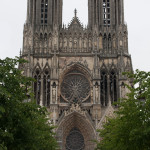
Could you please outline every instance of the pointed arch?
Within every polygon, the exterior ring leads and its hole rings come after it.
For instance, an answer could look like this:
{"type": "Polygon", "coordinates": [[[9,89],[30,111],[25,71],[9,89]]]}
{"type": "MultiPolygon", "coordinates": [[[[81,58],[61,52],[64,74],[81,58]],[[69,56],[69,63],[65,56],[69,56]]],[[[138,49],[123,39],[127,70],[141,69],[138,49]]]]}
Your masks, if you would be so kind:
{"type": "Polygon", "coordinates": [[[110,99],[112,104],[115,102],[117,102],[118,98],[119,87],[118,86],[118,77],[117,70],[116,69],[112,69],[111,71],[110,69],[110,81],[109,79],[110,87],[110,99]]]}
{"type": "Polygon", "coordinates": [[[101,75],[100,90],[100,94],[101,98],[100,96],[101,102],[101,106],[107,106],[108,102],[108,90],[107,92],[108,88],[108,85],[107,72],[105,69],[102,69],[101,71],[101,75]]]}
{"type": "Polygon", "coordinates": [[[112,46],[111,41],[112,43],[112,37],[110,33],[108,35],[108,48],[111,49],[111,44],[112,46]]]}
{"type": "Polygon", "coordinates": [[[103,40],[103,48],[106,49],[107,47],[107,35],[108,34],[104,33],[103,40]]]}
{"type": "Polygon", "coordinates": [[[50,70],[47,68],[45,68],[43,72],[43,105],[48,107],[50,104],[50,87],[51,89],[50,80],[50,70]]]}
{"type": "Polygon", "coordinates": [[[101,33],[99,35],[99,48],[100,50],[103,49],[103,37],[101,33]]]}
{"type": "Polygon", "coordinates": [[[44,40],[47,40],[47,36],[48,37],[46,32],[44,35],[44,40]]]}
{"type": "Polygon", "coordinates": [[[67,69],[63,71],[63,73],[60,77],[59,82],[59,87],[62,87],[59,89],[60,97],[60,102],[72,102],[77,103],[79,102],[90,103],[92,98],[91,91],[92,81],[91,83],[92,77],[92,76],[89,69],[87,68],[83,65],[79,63],[74,63],[76,64],[70,64],[67,69]],[[74,85],[77,88],[75,89],[74,90],[74,85]]]}
{"type": "Polygon", "coordinates": [[[41,72],[40,68],[37,67],[34,71],[34,80],[35,78],[34,87],[34,92],[35,98],[36,100],[38,105],[40,105],[41,97],[41,72]]]}
{"type": "Polygon", "coordinates": [[[62,144],[63,142],[62,149],[66,149],[66,142],[67,138],[70,133],[71,130],[75,128],[77,128],[83,136],[84,140],[85,147],[83,148],[88,149],[92,149],[90,150],[94,149],[94,143],[90,141],[96,138],[96,134],[94,125],[92,123],[86,114],[84,115],[81,114],[75,111],[70,114],[66,116],[64,114],[64,116],[60,122],[58,120],[58,125],[59,127],[56,132],[57,138],[61,139],[63,141],[62,144]],[[61,135],[59,134],[62,133],[61,135]]]}

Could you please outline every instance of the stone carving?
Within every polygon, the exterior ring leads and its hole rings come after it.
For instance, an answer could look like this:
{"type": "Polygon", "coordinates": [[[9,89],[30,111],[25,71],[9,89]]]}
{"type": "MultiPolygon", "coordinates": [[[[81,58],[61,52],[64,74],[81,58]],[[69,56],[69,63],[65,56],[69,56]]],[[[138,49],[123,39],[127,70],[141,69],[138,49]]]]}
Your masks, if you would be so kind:
{"type": "Polygon", "coordinates": [[[57,45],[57,40],[58,42],[57,38],[57,35],[55,33],[53,40],[54,46],[57,45]]]}
{"type": "Polygon", "coordinates": [[[60,47],[61,49],[63,45],[62,44],[62,38],[60,38],[60,47]]]}
{"type": "Polygon", "coordinates": [[[82,46],[82,38],[80,36],[79,41],[79,47],[81,50],[82,46]]]}
{"type": "Polygon", "coordinates": [[[70,38],[69,41],[69,47],[71,50],[72,46],[72,38],[70,38]]]}
{"type": "Polygon", "coordinates": [[[49,41],[49,48],[52,48],[52,38],[50,36],[49,41]]]}
{"type": "Polygon", "coordinates": [[[67,38],[65,36],[64,41],[64,48],[67,48],[67,38]]]}
{"type": "Polygon", "coordinates": [[[88,66],[88,64],[86,60],[85,59],[84,64],[87,68],[88,66]]]}
{"type": "Polygon", "coordinates": [[[52,100],[54,104],[56,101],[56,83],[54,82],[52,86],[52,100]]]}
{"type": "Polygon", "coordinates": [[[74,49],[77,49],[77,38],[75,38],[74,41],[74,49]]]}
{"type": "Polygon", "coordinates": [[[84,44],[84,49],[88,48],[87,47],[87,38],[85,38],[83,42],[84,42],[83,46],[84,44]]]}
{"type": "Polygon", "coordinates": [[[90,38],[89,40],[89,47],[91,50],[92,46],[92,42],[90,38]]]}
{"type": "Polygon", "coordinates": [[[96,83],[95,88],[95,102],[97,105],[99,98],[99,90],[98,83],[96,83]]]}
{"type": "Polygon", "coordinates": [[[52,88],[52,98],[54,104],[56,100],[56,88],[52,88]]]}
{"type": "Polygon", "coordinates": [[[116,39],[114,35],[113,40],[113,48],[116,48],[116,39]]]}
{"type": "Polygon", "coordinates": [[[86,111],[84,110],[82,110],[82,109],[78,103],[77,104],[73,103],[72,103],[69,109],[64,111],[66,117],[67,116],[71,114],[71,113],[76,112],[80,113],[80,114],[85,116],[86,111]]]}

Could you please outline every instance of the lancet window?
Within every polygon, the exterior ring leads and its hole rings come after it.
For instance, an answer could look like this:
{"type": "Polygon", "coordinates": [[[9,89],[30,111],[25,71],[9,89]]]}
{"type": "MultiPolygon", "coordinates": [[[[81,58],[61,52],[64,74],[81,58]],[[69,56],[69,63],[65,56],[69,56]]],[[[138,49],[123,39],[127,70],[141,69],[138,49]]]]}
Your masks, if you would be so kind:
{"type": "Polygon", "coordinates": [[[111,34],[109,34],[108,37],[108,48],[111,49],[111,34]]]}
{"type": "Polygon", "coordinates": [[[117,95],[118,95],[117,81],[117,76],[115,72],[116,71],[111,71],[110,76],[110,94],[111,102],[112,104],[117,101],[118,97],[117,95]]]}
{"type": "Polygon", "coordinates": [[[110,26],[110,18],[111,20],[110,13],[110,0],[103,0],[103,24],[106,26],[110,26]]]}
{"type": "Polygon", "coordinates": [[[41,0],[41,24],[43,25],[47,25],[48,13],[48,0],[41,0]]]}
{"type": "Polygon", "coordinates": [[[41,90],[41,77],[40,70],[37,69],[35,72],[34,79],[35,79],[34,86],[35,99],[37,100],[37,104],[40,104],[40,100],[41,90]]]}
{"type": "Polygon", "coordinates": [[[103,48],[106,49],[107,47],[107,37],[106,32],[103,37],[103,48]]]}
{"type": "Polygon", "coordinates": [[[108,83],[107,79],[107,75],[106,71],[102,71],[101,76],[101,105],[103,106],[107,106],[108,100],[108,93],[107,88],[108,90],[107,85],[107,81],[108,83]]]}
{"type": "Polygon", "coordinates": [[[45,106],[49,106],[50,104],[50,75],[48,70],[46,70],[44,71],[43,82],[43,105],[45,106]]]}

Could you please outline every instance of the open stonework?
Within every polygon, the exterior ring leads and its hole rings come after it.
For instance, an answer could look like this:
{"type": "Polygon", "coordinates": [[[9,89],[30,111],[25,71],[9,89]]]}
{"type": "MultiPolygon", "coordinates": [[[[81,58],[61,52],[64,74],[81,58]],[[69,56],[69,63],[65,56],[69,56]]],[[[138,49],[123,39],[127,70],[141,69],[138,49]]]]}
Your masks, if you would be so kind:
{"type": "Polygon", "coordinates": [[[125,96],[128,91],[127,90],[124,85],[131,82],[121,73],[129,71],[132,72],[132,66],[131,57],[128,51],[128,33],[127,26],[124,22],[124,0],[88,0],[88,15],[89,13],[88,25],[84,28],[77,16],[77,11],[76,9],[72,20],[68,26],[62,24],[62,0],[28,0],[27,20],[24,26],[23,48],[21,57],[27,60],[30,62],[19,67],[24,70],[24,75],[35,78],[35,82],[33,83],[33,87],[37,104],[47,107],[47,108],[50,113],[50,120],[57,126],[56,135],[61,150],[94,150],[95,145],[90,141],[99,137],[96,130],[102,128],[103,123],[105,123],[107,116],[112,116],[116,106],[112,105],[115,102],[120,98],[125,96]]]}

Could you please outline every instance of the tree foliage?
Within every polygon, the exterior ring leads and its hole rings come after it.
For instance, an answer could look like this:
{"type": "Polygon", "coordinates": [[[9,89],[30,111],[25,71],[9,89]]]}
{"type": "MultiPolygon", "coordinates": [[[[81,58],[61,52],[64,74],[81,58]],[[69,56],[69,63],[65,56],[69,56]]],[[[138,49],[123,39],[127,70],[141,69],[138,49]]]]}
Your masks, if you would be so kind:
{"type": "Polygon", "coordinates": [[[117,111],[115,112],[116,116],[115,118],[108,118],[108,120],[103,129],[99,131],[99,135],[101,139],[97,144],[97,149],[104,150],[146,150],[150,149],[150,72],[147,72],[136,70],[136,74],[132,74],[128,73],[127,76],[134,79],[134,88],[131,86],[126,85],[130,91],[128,95],[127,93],[127,98],[123,99],[118,103],[119,107],[117,111]]]}
{"type": "Polygon", "coordinates": [[[21,59],[13,59],[7,58],[0,61],[0,149],[9,150],[55,150],[57,146],[57,143],[54,137],[54,131],[53,133],[54,126],[48,122],[48,118],[47,117],[48,113],[46,108],[38,106],[33,100],[33,96],[31,88],[30,89],[33,79],[26,77],[21,74],[21,71],[16,68],[17,63],[25,63],[25,61],[21,59]],[[30,97],[31,101],[26,103],[26,101],[30,97]]]}

